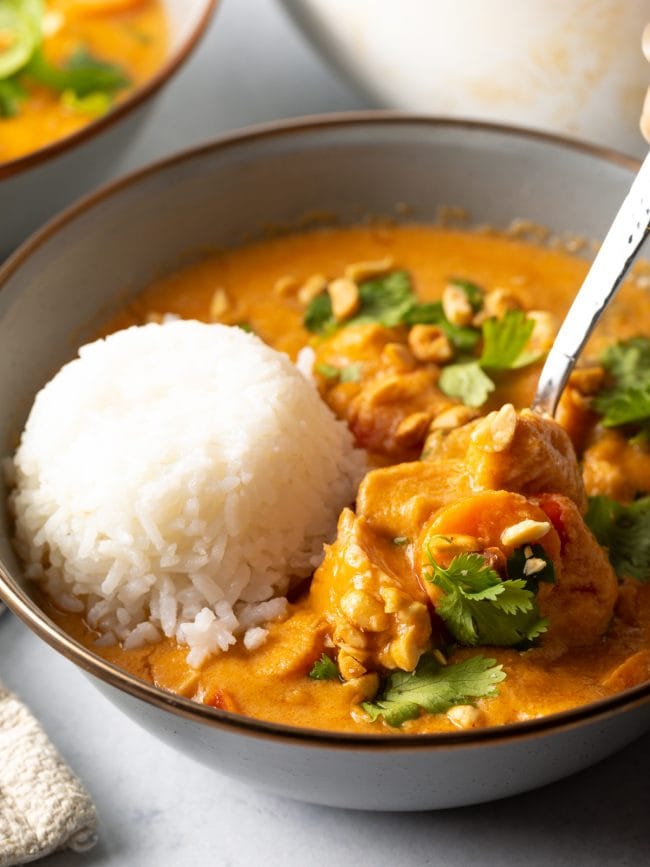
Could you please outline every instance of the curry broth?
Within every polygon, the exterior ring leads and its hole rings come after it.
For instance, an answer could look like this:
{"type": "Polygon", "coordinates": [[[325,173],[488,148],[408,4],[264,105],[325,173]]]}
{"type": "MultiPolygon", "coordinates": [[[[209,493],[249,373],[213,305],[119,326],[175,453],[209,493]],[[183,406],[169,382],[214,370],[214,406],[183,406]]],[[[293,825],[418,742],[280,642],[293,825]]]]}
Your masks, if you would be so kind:
{"type": "MultiPolygon", "coordinates": [[[[267,343],[294,356],[311,338],[302,325],[302,308],[296,299],[273,293],[274,283],[289,274],[302,282],[317,271],[334,278],[351,262],[392,256],[397,266],[410,271],[421,300],[438,299],[450,275],[471,279],[489,290],[501,286],[514,291],[527,307],[547,310],[561,318],[587,270],[586,261],[495,235],[465,233],[420,226],[375,228],[334,228],[276,238],[219,253],[157,281],[110,322],[105,333],[169,313],[210,321],[210,304],[216,289],[224,289],[230,305],[221,319],[232,324],[246,321],[267,343]]],[[[406,733],[454,730],[454,724],[444,715],[424,715],[396,730],[368,720],[339,681],[313,681],[307,676],[313,663],[327,647],[327,626],[309,594],[303,594],[291,607],[287,620],[270,625],[269,637],[263,646],[249,653],[239,644],[193,671],[184,660],[188,650],[169,640],[137,650],[94,646],[96,636],[79,616],[53,611],[53,616],[67,631],[105,659],[158,686],[208,704],[266,720],[307,727],[360,732],[401,731],[406,733]]],[[[483,649],[483,654],[503,664],[508,676],[497,697],[478,701],[484,725],[501,724],[548,714],[601,698],[650,678],[650,586],[630,581],[622,586],[616,615],[604,637],[592,646],[559,652],[557,647],[541,645],[525,652],[493,647],[483,649]]],[[[595,353],[605,344],[650,329],[645,291],[629,282],[589,347],[595,353]]],[[[488,409],[510,400],[519,408],[529,404],[539,372],[538,364],[503,377],[488,409]]],[[[477,653],[477,648],[461,648],[450,659],[457,661],[477,653]]]]}
{"type": "MultiPolygon", "coordinates": [[[[44,53],[47,60],[58,65],[62,64],[81,46],[97,57],[122,67],[129,76],[131,85],[117,94],[117,102],[122,101],[136,87],[152,77],[162,65],[167,55],[169,42],[167,18],[160,0],[135,0],[129,3],[106,3],[107,12],[76,11],[73,0],[48,0],[47,11],[53,16],[63,16],[60,29],[44,40],[44,53]]],[[[0,162],[16,159],[72,134],[94,120],[93,116],[67,107],[62,103],[59,93],[30,82],[25,84],[27,98],[21,103],[19,112],[14,117],[0,118],[0,162]]]]}

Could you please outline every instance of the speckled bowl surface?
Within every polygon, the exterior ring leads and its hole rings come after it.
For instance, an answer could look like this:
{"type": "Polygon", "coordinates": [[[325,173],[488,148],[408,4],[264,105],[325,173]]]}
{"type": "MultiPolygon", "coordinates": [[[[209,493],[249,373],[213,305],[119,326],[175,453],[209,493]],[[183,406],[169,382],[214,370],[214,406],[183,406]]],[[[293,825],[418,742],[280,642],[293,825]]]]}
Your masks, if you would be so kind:
{"type": "MultiPolygon", "coordinates": [[[[409,203],[411,220],[434,221],[441,205],[468,208],[475,222],[505,227],[514,217],[526,218],[555,230],[601,238],[631,181],[636,164],[618,155],[508,128],[438,119],[379,114],[316,119],[244,132],[157,164],[81,201],[29,240],[0,272],[0,456],[11,453],[36,392],[115,308],[159,273],[171,270],[191,251],[232,245],[261,235],[269,225],[298,225],[310,213],[330,213],[342,223],[356,223],[367,215],[397,217],[396,203],[409,203]]],[[[134,678],[89,652],[63,633],[34,602],[13,550],[5,489],[0,487],[0,596],[40,637],[90,674],[99,689],[136,722],[206,766],[292,798],[349,808],[404,810],[452,807],[511,795],[561,778],[607,756],[650,728],[650,683],[569,712],[499,728],[428,736],[338,734],[261,722],[194,703],[134,678]]]]}

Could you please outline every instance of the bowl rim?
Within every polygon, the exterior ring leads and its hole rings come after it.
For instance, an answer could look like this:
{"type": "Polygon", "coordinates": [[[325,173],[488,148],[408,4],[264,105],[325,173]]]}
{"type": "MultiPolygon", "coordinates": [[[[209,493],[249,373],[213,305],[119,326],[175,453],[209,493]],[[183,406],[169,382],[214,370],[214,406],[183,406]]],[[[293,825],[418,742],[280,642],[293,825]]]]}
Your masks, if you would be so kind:
{"type": "Polygon", "coordinates": [[[122,101],[104,115],[91,121],[74,132],[57,139],[44,146],[16,158],[0,162],[0,183],[6,179],[15,177],[90,140],[120,121],[152,97],[174,74],[189,58],[205,34],[220,0],[204,0],[204,7],[195,26],[182,43],[167,58],[155,73],[140,84],[122,101]]]}
{"type": "MultiPolygon", "coordinates": [[[[421,734],[378,733],[374,734],[332,731],[294,726],[262,720],[214,708],[171,693],[131,674],[87,649],[58,626],[20,586],[0,560],[0,599],[38,636],[69,660],[107,685],[174,715],[207,726],[247,736],[303,745],[356,750],[422,750],[478,747],[492,743],[505,744],[577,728],[585,724],[599,722],[623,712],[639,708],[650,701],[650,681],[578,707],[533,719],[468,731],[421,734]]],[[[268,123],[236,131],[154,162],[105,185],[74,203],[29,237],[0,268],[0,292],[10,278],[33,253],[66,225],[112,196],[150,176],[210,153],[276,137],[358,126],[424,126],[435,129],[452,129],[459,132],[487,132],[559,146],[634,171],[638,170],[640,161],[611,149],[544,132],[509,125],[391,111],[367,111],[308,116],[300,119],[268,123]]]]}

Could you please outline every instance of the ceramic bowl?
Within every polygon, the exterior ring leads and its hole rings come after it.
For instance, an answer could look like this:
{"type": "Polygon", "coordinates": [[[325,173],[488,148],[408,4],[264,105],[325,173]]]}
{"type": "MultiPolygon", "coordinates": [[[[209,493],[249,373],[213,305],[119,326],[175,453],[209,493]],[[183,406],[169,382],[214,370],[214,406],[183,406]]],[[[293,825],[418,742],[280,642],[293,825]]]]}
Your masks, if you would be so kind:
{"type": "MultiPolygon", "coordinates": [[[[117,183],[75,205],[26,243],[0,271],[0,456],[11,452],[37,390],[118,305],[157,274],[174,268],[189,252],[233,245],[262,234],[267,226],[304,224],[305,214],[328,213],[342,223],[356,223],[368,214],[397,217],[396,203],[410,204],[413,220],[434,221],[439,207],[453,205],[469,209],[475,221],[503,227],[514,217],[524,217],[558,230],[600,238],[629,185],[636,163],[613,154],[507,128],[441,120],[379,114],[320,119],[244,132],[158,164],[117,183]]],[[[77,644],[52,622],[33,600],[12,547],[5,489],[0,489],[0,597],[45,641],[89,673],[104,696],[152,734],[212,768],[271,791],[302,800],[348,808],[407,810],[457,806],[511,795],[558,779],[609,755],[650,728],[650,683],[565,713],[499,728],[425,736],[332,734],[257,721],[182,699],[130,676],[77,644]]]]}
{"type": "Polygon", "coordinates": [[[282,0],[283,4],[319,51],[364,93],[382,107],[517,124],[585,139],[641,156],[648,150],[639,132],[639,118],[650,75],[650,69],[641,52],[642,31],[650,19],[648,0],[565,0],[553,4],[545,0],[489,0],[353,0],[282,0]]]}
{"type": "Polygon", "coordinates": [[[154,97],[189,57],[205,31],[217,4],[217,0],[162,0],[170,25],[170,45],[167,59],[157,73],[137,88],[112,111],[77,131],[21,158],[0,163],[0,261],[46,219],[108,177],[113,167],[136,135],[154,102],[154,97]]]}

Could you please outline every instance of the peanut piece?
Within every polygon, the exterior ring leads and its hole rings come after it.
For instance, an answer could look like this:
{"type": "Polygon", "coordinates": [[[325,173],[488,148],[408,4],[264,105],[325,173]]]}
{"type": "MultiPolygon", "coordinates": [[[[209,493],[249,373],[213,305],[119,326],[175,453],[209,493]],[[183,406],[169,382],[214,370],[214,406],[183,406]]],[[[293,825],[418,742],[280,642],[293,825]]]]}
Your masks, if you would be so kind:
{"type": "Polygon", "coordinates": [[[353,281],[347,278],[340,278],[331,282],[328,286],[328,291],[332,305],[332,311],[337,322],[341,322],[352,317],[358,311],[361,301],[357,284],[353,281]]]}
{"type": "Polygon", "coordinates": [[[350,264],[345,269],[344,276],[357,284],[376,277],[383,276],[394,268],[394,261],[392,257],[386,257],[382,259],[374,261],[363,261],[350,264]]]}
{"type": "Polygon", "coordinates": [[[474,316],[474,312],[470,302],[465,292],[458,286],[449,283],[443,291],[442,300],[443,310],[447,319],[454,325],[463,326],[470,324],[474,316]]]}
{"type": "Polygon", "coordinates": [[[418,360],[424,362],[443,363],[450,360],[453,356],[453,349],[448,338],[438,326],[422,324],[417,324],[411,328],[408,337],[409,346],[414,357],[418,360]]]}
{"type": "Polygon", "coordinates": [[[327,278],[322,274],[318,273],[310,276],[303,284],[298,291],[297,296],[299,303],[305,307],[327,288],[327,278]]]}

